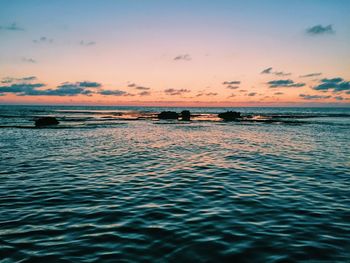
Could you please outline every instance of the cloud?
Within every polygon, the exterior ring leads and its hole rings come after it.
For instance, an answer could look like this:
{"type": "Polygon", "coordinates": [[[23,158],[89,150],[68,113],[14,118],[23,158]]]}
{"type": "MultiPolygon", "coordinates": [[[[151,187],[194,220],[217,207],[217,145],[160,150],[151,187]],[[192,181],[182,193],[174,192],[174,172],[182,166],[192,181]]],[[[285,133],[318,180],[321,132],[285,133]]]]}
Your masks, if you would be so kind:
{"type": "Polygon", "coordinates": [[[49,44],[53,43],[54,40],[52,38],[48,38],[48,37],[43,36],[38,39],[34,39],[33,42],[34,43],[38,44],[41,43],[45,43],[49,44]]]}
{"type": "Polygon", "coordinates": [[[277,76],[288,76],[292,74],[290,73],[286,73],[282,71],[278,71],[280,72],[276,72],[272,73],[275,74],[277,76]]]}
{"type": "Polygon", "coordinates": [[[82,46],[91,46],[96,45],[96,42],[94,41],[86,41],[82,40],[78,43],[82,46]]]}
{"type": "Polygon", "coordinates": [[[313,87],[314,90],[325,91],[331,90],[331,91],[335,92],[350,91],[350,81],[346,81],[342,78],[339,77],[330,79],[325,78],[320,80],[320,84],[316,86],[313,87]]]}
{"type": "Polygon", "coordinates": [[[291,73],[287,73],[282,71],[273,71],[273,69],[274,68],[270,67],[265,69],[260,73],[263,74],[273,74],[277,76],[287,76],[291,75],[291,73]]]}
{"type": "Polygon", "coordinates": [[[32,84],[28,83],[17,83],[13,84],[5,86],[0,86],[0,94],[7,93],[13,93],[19,95],[25,95],[34,93],[38,90],[37,89],[45,86],[45,84],[41,83],[36,83],[32,84]]]}
{"type": "MultiPolygon", "coordinates": [[[[19,96],[66,96],[87,95],[91,95],[96,92],[94,92],[88,89],[102,86],[98,83],[94,82],[83,81],[85,82],[77,82],[73,83],[65,82],[58,86],[54,89],[40,89],[46,86],[45,84],[41,83],[13,83],[10,85],[0,86],[0,93],[11,93],[15,94],[19,96]]],[[[36,77],[32,76],[28,77],[19,79],[15,79],[15,81],[30,81],[36,79],[36,77]]]]}
{"type": "Polygon", "coordinates": [[[140,96],[149,96],[152,94],[148,91],[143,91],[138,94],[140,96]]]}
{"type": "Polygon", "coordinates": [[[195,96],[197,97],[206,96],[216,96],[219,94],[214,92],[209,92],[207,93],[199,93],[195,96]]]}
{"type": "Polygon", "coordinates": [[[81,87],[94,88],[99,88],[103,85],[100,83],[87,81],[84,81],[80,82],[75,83],[81,87]]]}
{"type": "Polygon", "coordinates": [[[299,76],[301,78],[305,78],[314,77],[322,75],[322,73],[312,73],[308,74],[299,76]]]}
{"type": "Polygon", "coordinates": [[[188,61],[192,60],[191,56],[188,54],[181,54],[183,55],[179,55],[174,58],[175,61],[183,60],[184,61],[188,61]]]}
{"type": "Polygon", "coordinates": [[[223,82],[223,85],[238,85],[242,82],[240,81],[227,81],[223,82]]]}
{"type": "Polygon", "coordinates": [[[298,96],[306,100],[312,100],[323,99],[327,99],[332,97],[330,96],[314,95],[301,94],[298,96]]]}
{"type": "Polygon", "coordinates": [[[135,89],[140,90],[146,90],[144,91],[149,90],[151,89],[149,87],[137,86],[136,85],[135,89]]]}
{"type": "Polygon", "coordinates": [[[232,89],[230,90],[238,89],[240,84],[241,84],[241,81],[233,80],[235,81],[225,81],[221,84],[225,85],[227,89],[232,89]]]}
{"type": "Polygon", "coordinates": [[[32,58],[29,58],[23,57],[21,60],[26,63],[33,63],[34,64],[38,62],[32,58]]]}
{"type": "Polygon", "coordinates": [[[263,74],[271,74],[272,72],[272,67],[270,67],[265,69],[260,73],[263,74]]]}
{"type": "Polygon", "coordinates": [[[124,96],[129,93],[127,93],[127,92],[119,90],[102,90],[98,92],[98,94],[108,96],[124,96]]]}
{"type": "Polygon", "coordinates": [[[289,79],[285,79],[287,80],[275,80],[267,82],[270,88],[288,87],[301,87],[305,86],[305,83],[294,83],[294,81],[289,79]]]}
{"type": "Polygon", "coordinates": [[[0,30],[16,31],[24,31],[24,28],[20,27],[19,27],[15,22],[11,24],[6,26],[0,26],[0,30]]]}
{"type": "Polygon", "coordinates": [[[237,96],[234,94],[229,95],[227,98],[232,98],[237,96]]]}
{"type": "Polygon", "coordinates": [[[0,83],[7,84],[17,82],[28,82],[38,79],[34,76],[29,76],[27,77],[17,78],[7,77],[3,78],[0,82],[0,83]]]}
{"type": "Polygon", "coordinates": [[[172,96],[177,95],[182,95],[183,93],[187,93],[191,91],[187,89],[175,89],[169,88],[171,89],[165,89],[164,92],[168,95],[172,96]]]}
{"type": "Polygon", "coordinates": [[[275,92],[274,95],[283,95],[285,93],[281,92],[275,92]]]}
{"type": "Polygon", "coordinates": [[[141,86],[134,83],[130,83],[129,85],[128,83],[128,87],[134,88],[138,90],[143,90],[146,91],[151,89],[148,87],[141,86]]]}
{"type": "Polygon", "coordinates": [[[248,93],[247,96],[252,96],[250,97],[257,95],[257,93],[255,92],[250,92],[252,93],[248,93]]]}
{"type": "Polygon", "coordinates": [[[335,29],[334,31],[332,24],[325,26],[320,25],[316,25],[312,27],[306,29],[306,33],[313,36],[318,35],[331,34],[335,34],[335,29]]]}

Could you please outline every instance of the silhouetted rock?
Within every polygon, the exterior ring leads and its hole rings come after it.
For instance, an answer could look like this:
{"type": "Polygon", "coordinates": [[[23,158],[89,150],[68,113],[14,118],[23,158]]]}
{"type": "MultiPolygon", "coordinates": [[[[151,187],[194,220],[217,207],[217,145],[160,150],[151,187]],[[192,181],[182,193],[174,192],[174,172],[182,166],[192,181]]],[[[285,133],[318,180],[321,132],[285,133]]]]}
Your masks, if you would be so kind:
{"type": "Polygon", "coordinates": [[[218,114],[218,117],[224,120],[225,121],[234,121],[240,118],[241,118],[241,114],[240,112],[228,111],[227,112],[218,114]]]}
{"type": "Polygon", "coordinates": [[[159,115],[158,113],[158,118],[161,119],[177,119],[179,118],[179,114],[175,112],[169,111],[165,111],[161,112],[159,115]]]}
{"type": "Polygon", "coordinates": [[[191,115],[190,111],[186,110],[185,110],[181,112],[181,119],[184,121],[190,121],[191,115]]]}
{"type": "Polygon", "coordinates": [[[59,121],[54,117],[42,117],[35,120],[35,126],[38,127],[53,125],[55,125],[59,124],[59,121]]]}

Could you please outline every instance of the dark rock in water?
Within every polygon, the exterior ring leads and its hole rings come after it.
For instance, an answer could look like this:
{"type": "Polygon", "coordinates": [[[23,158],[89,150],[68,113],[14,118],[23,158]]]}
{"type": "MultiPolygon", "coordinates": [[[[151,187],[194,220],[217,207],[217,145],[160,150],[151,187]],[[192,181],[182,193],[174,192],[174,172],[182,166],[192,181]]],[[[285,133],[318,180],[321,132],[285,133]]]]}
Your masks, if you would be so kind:
{"type": "Polygon", "coordinates": [[[181,119],[184,121],[190,121],[191,115],[190,111],[186,110],[185,110],[181,112],[181,119]]]}
{"type": "Polygon", "coordinates": [[[179,118],[179,114],[175,112],[169,111],[165,111],[161,112],[159,115],[158,113],[158,118],[161,119],[177,119],[179,118]]]}
{"type": "Polygon", "coordinates": [[[228,111],[227,112],[218,114],[218,117],[224,120],[225,121],[233,121],[237,120],[241,118],[241,114],[240,112],[228,111]]]}
{"type": "Polygon", "coordinates": [[[42,117],[35,120],[35,126],[38,127],[53,125],[55,125],[59,124],[59,121],[54,117],[42,117]]]}

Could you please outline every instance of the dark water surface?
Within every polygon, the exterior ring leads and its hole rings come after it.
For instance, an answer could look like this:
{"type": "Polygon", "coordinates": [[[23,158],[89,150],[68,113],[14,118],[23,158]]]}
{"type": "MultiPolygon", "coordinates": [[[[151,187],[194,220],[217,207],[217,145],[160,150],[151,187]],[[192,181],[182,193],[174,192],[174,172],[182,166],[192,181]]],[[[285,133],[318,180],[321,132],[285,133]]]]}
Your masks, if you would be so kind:
{"type": "Polygon", "coordinates": [[[285,118],[297,119],[297,123],[231,123],[218,121],[214,115],[224,109],[190,109],[199,114],[193,122],[159,121],[153,119],[153,113],[162,110],[154,108],[39,107],[0,106],[0,225],[0,262],[350,262],[350,109],[323,109],[301,108],[296,109],[258,108],[238,109],[247,114],[253,114],[255,118],[266,118],[281,114],[285,118]],[[62,124],[55,128],[33,129],[33,119],[37,116],[58,116],[62,124]]]}

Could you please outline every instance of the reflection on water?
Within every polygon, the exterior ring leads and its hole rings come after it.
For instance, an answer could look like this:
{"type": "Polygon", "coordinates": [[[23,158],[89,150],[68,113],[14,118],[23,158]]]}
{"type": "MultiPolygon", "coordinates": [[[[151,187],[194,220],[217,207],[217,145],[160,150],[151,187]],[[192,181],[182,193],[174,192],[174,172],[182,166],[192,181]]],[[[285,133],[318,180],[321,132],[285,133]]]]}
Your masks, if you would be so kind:
{"type": "MultiPolygon", "coordinates": [[[[99,125],[85,129],[86,121],[77,129],[1,129],[0,142],[0,258],[7,262],[45,261],[50,262],[141,262],[296,262],[309,261],[347,262],[350,257],[350,193],[350,166],[349,123],[346,119],[326,117],[331,119],[300,125],[271,125],[256,123],[245,124],[217,122],[161,122],[145,120],[135,121],[117,121],[118,125],[99,125]]],[[[91,117],[89,113],[74,113],[82,117],[91,117]]],[[[12,113],[19,123],[18,110],[12,113]]],[[[24,113],[21,118],[29,122],[24,113]]],[[[11,119],[2,117],[2,122],[11,119]]],[[[95,116],[91,123],[97,122],[95,116]]]]}

